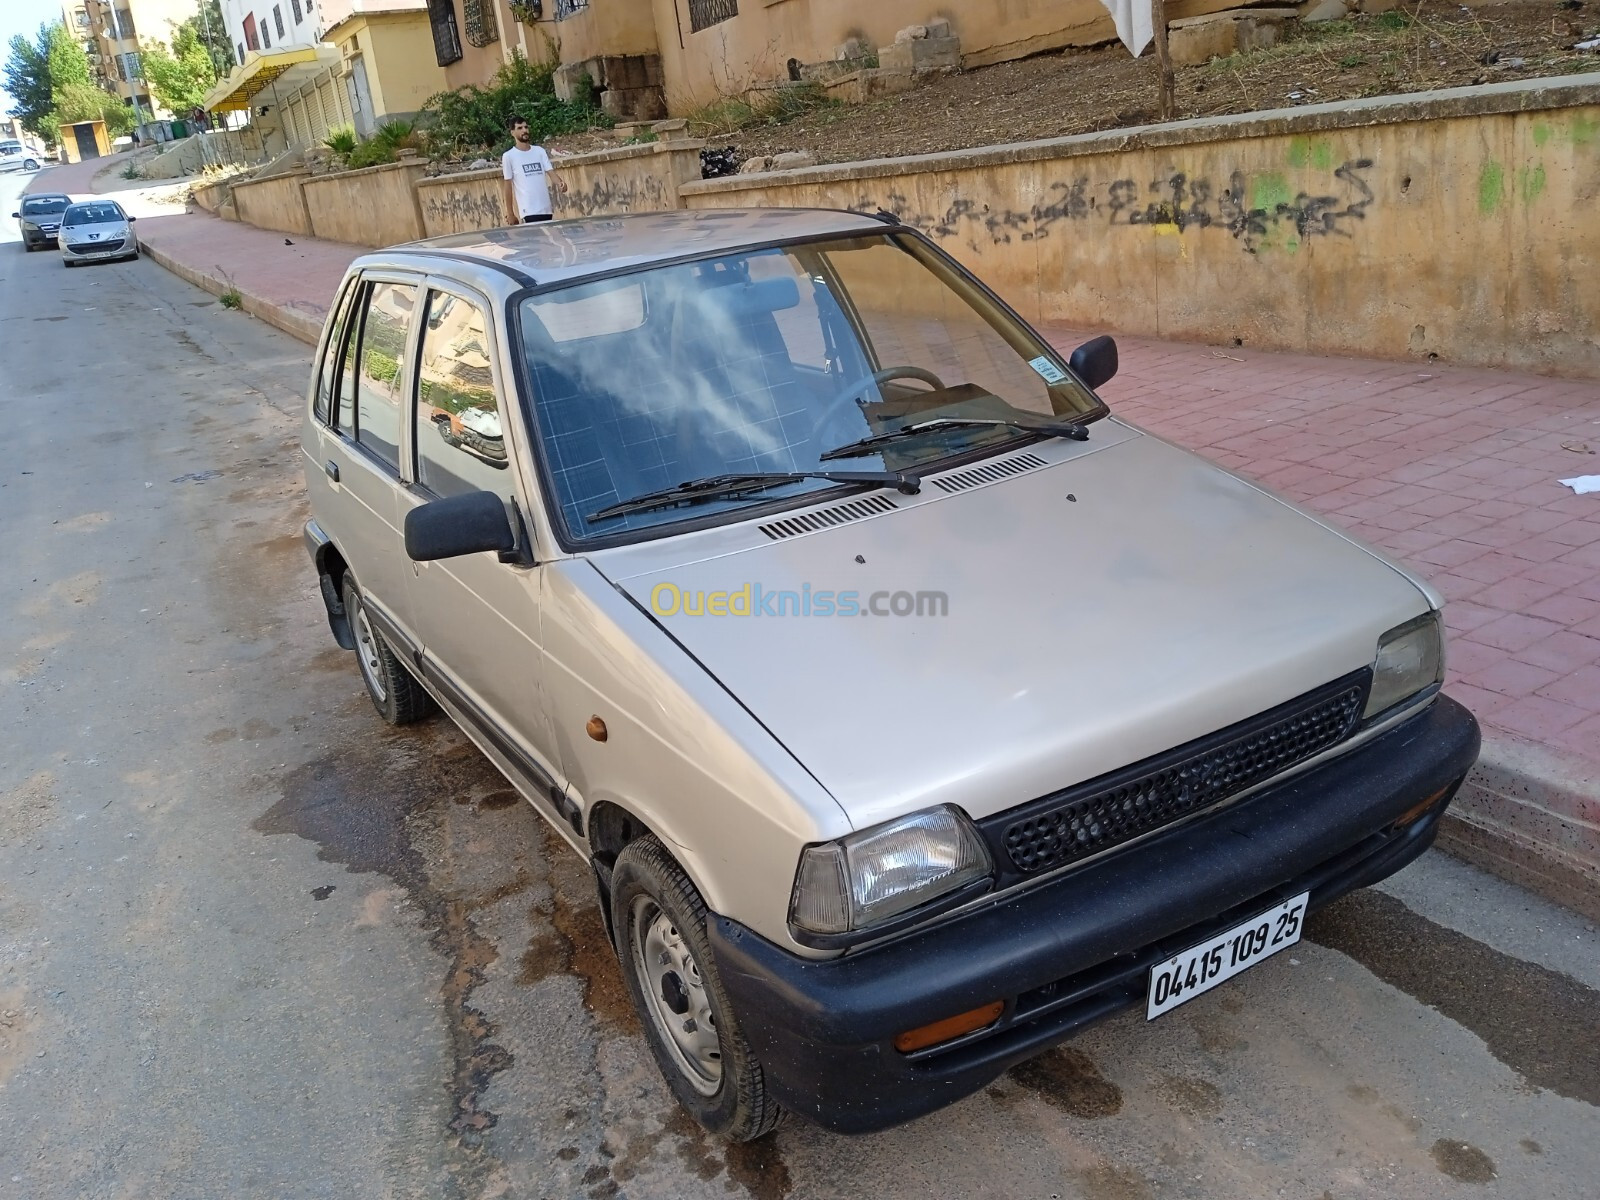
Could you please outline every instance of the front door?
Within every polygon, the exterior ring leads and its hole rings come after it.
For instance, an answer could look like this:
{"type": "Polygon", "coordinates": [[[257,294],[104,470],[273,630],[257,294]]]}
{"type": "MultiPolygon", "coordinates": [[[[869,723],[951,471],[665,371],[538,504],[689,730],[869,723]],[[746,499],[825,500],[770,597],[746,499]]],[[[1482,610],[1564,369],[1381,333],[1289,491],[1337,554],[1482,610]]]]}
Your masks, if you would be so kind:
{"type": "Polygon", "coordinates": [[[414,315],[421,288],[415,278],[385,273],[364,276],[355,286],[329,351],[329,361],[337,366],[329,382],[328,423],[316,422],[316,465],[312,472],[313,505],[329,514],[327,529],[350,567],[370,609],[400,635],[395,651],[405,658],[407,641],[416,642],[405,618],[410,563],[404,552],[400,508],[403,415],[409,411],[405,389],[414,315]]]}
{"type": "MultiPolygon", "coordinates": [[[[562,819],[563,776],[547,718],[540,623],[542,569],[502,562],[494,552],[412,564],[409,611],[423,649],[422,671],[494,750],[531,783],[535,802],[551,819],[562,819]]],[[[414,435],[415,481],[401,507],[485,490],[499,496],[512,516],[524,511],[511,429],[518,413],[498,370],[494,329],[486,299],[431,279],[418,356],[414,435]]]]}

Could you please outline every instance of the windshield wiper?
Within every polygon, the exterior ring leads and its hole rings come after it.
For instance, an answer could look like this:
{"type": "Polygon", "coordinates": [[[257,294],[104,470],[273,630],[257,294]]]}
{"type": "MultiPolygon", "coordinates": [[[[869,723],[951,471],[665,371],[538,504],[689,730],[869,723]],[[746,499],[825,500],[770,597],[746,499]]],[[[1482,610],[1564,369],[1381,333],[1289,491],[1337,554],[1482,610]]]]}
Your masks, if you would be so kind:
{"type": "Polygon", "coordinates": [[[920,477],[901,471],[799,471],[757,473],[725,474],[694,480],[668,488],[639,495],[609,506],[589,515],[587,520],[594,522],[625,514],[715,498],[726,498],[807,479],[820,479],[837,483],[894,485],[902,494],[913,495],[920,491],[920,477]]]}
{"type": "Polygon", "coordinates": [[[819,456],[822,461],[870,454],[882,446],[920,436],[964,427],[1005,427],[1081,441],[1089,439],[1087,429],[1080,423],[1022,417],[1014,418],[937,417],[871,436],[826,451],[819,456]]]}

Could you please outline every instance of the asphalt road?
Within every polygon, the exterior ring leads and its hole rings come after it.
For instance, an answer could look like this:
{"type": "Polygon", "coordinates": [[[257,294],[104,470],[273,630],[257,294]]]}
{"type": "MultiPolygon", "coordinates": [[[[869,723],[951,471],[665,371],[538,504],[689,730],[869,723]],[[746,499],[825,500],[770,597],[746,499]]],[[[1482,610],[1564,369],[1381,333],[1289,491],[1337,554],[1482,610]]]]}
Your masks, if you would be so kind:
{"type": "MultiPolygon", "coordinates": [[[[23,254],[8,223],[1,243],[0,656],[0,1198],[221,1197],[1083,1197],[1515,1197],[1593,1200],[1600,1164],[1600,936],[1577,918],[1437,855],[1311,921],[1308,941],[1152,1024],[1128,1013],[937,1115],[879,1136],[843,1140],[794,1122],[760,1145],[728,1149],[697,1132],[668,1099],[627,1006],[584,871],[461,735],[442,720],[394,733],[369,710],[353,659],[332,646],[298,536],[305,514],[293,415],[307,374],[306,349],[144,262],[64,270],[56,254],[23,254]]],[[[25,180],[0,175],[0,216],[25,180]]]]}

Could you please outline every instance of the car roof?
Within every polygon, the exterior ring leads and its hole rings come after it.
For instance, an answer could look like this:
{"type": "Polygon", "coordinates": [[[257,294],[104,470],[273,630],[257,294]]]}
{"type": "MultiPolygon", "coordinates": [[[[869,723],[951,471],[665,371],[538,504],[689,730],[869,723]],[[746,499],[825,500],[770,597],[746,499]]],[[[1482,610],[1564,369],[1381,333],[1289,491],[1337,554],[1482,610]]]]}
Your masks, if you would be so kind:
{"type": "Polygon", "coordinates": [[[488,267],[511,268],[541,283],[565,282],[677,259],[705,256],[835,234],[882,232],[885,224],[877,218],[848,212],[814,209],[756,208],[670,211],[581,218],[446,235],[394,247],[382,255],[388,259],[413,253],[446,252],[450,258],[476,258],[488,267]]]}
{"type": "Polygon", "coordinates": [[[92,199],[76,201],[69,204],[69,209],[77,209],[101,206],[109,206],[121,210],[121,206],[116,201],[106,197],[97,197],[92,199]]]}
{"type": "Polygon", "coordinates": [[[71,203],[71,196],[64,193],[33,192],[24,194],[19,198],[24,202],[38,200],[65,200],[71,203]]]}

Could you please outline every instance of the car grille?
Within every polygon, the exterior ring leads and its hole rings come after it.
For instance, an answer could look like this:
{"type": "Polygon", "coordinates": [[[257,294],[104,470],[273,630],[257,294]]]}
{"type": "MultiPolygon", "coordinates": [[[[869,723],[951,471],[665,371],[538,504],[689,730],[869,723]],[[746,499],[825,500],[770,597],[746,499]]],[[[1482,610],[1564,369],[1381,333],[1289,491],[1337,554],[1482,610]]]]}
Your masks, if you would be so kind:
{"type": "Polygon", "coordinates": [[[68,243],[68,249],[73,252],[83,254],[120,251],[125,248],[126,239],[118,238],[91,242],[68,243]]]}
{"type": "Polygon", "coordinates": [[[1352,731],[1367,693],[1369,671],[1363,670],[1266,713],[1130,768],[1037,801],[982,823],[999,841],[1016,872],[1031,875],[1085,859],[1215,805],[1339,743],[1352,731]]]}

